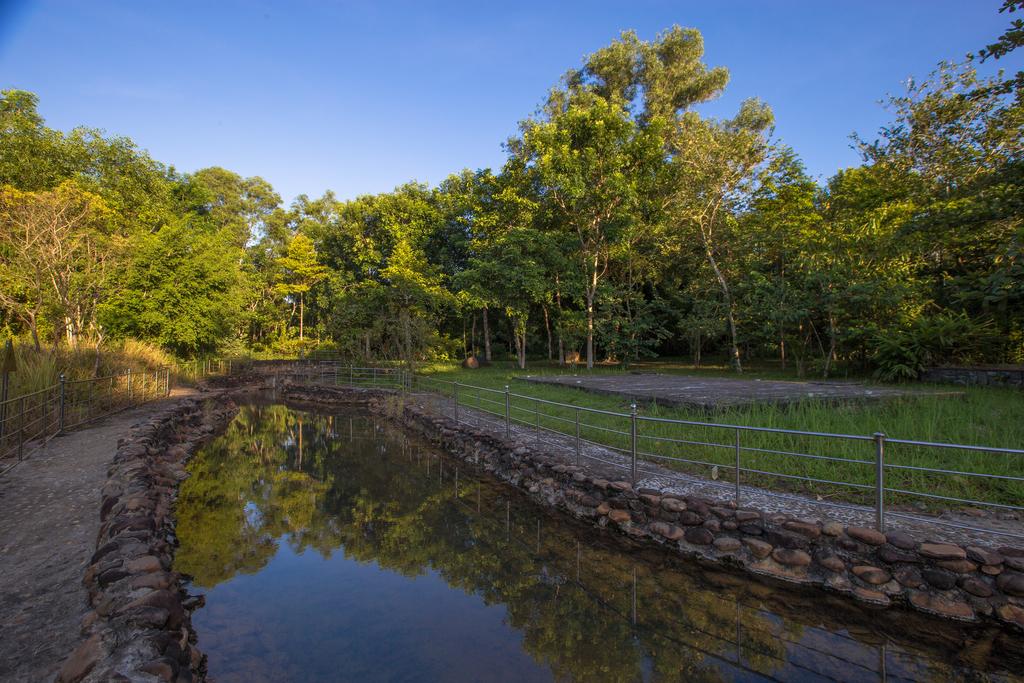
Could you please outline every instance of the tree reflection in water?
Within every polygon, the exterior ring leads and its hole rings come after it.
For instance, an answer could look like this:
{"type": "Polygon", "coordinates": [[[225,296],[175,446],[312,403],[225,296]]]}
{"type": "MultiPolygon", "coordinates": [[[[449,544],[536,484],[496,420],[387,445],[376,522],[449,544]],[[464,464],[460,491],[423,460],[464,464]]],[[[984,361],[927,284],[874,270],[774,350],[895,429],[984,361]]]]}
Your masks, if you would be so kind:
{"type": "Polygon", "coordinates": [[[360,677],[388,679],[443,678],[454,680],[546,678],[592,681],[675,680],[1011,680],[1007,671],[1020,670],[1019,645],[1006,635],[973,631],[894,611],[868,612],[820,593],[806,595],[681,562],[660,551],[632,549],[620,538],[551,516],[504,485],[481,478],[395,428],[361,414],[319,415],[279,405],[245,405],[227,430],[192,460],[177,503],[179,547],[175,567],[208,593],[206,607],[195,615],[201,646],[210,654],[210,671],[220,680],[307,680],[360,677]],[[437,628],[409,629],[416,617],[403,608],[431,590],[432,581],[442,587],[428,606],[437,628]],[[474,653],[440,641],[444,627],[476,622],[474,653]],[[501,610],[504,624],[489,627],[484,607],[501,610]]]}

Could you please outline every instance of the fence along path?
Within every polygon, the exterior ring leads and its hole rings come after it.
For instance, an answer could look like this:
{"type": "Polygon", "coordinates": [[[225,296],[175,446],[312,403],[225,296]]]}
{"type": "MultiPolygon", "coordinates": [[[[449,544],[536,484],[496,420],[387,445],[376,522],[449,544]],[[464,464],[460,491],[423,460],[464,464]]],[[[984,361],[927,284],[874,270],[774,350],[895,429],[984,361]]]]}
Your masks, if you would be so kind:
{"type": "Polygon", "coordinates": [[[636,486],[693,494],[760,510],[875,527],[880,530],[905,529],[925,538],[968,544],[999,545],[1024,540],[1021,505],[935,494],[935,482],[950,477],[985,478],[1000,485],[1021,485],[1024,450],[897,439],[880,434],[866,435],[835,434],[667,419],[618,412],[586,408],[489,388],[413,375],[397,368],[358,368],[337,363],[310,362],[292,364],[277,370],[301,381],[327,384],[383,387],[418,392],[445,414],[461,422],[528,443],[542,444],[566,458],[610,478],[632,480],[636,486]],[[968,463],[973,453],[1000,456],[1003,473],[920,466],[911,458],[896,462],[887,459],[887,451],[899,448],[948,450],[968,463]],[[837,467],[836,478],[781,472],[771,468],[772,458],[790,458],[837,467]],[[923,514],[905,502],[916,498],[995,511],[988,519],[950,509],[937,516],[923,514]],[[808,496],[764,484],[775,479],[826,486],[836,493],[808,496]],[[765,435],[799,444],[788,448],[763,447],[751,441],[765,435]],[[708,438],[708,432],[727,433],[729,440],[708,438]],[[672,430],[699,430],[700,436],[685,436],[672,430]],[[720,454],[711,460],[708,452],[720,454]]]}
{"type": "Polygon", "coordinates": [[[167,396],[170,392],[172,380],[170,367],[140,372],[129,369],[112,375],[81,380],[68,380],[62,374],[57,383],[37,391],[10,398],[0,403],[0,476],[27,458],[56,435],[151,400],[167,396]]]}

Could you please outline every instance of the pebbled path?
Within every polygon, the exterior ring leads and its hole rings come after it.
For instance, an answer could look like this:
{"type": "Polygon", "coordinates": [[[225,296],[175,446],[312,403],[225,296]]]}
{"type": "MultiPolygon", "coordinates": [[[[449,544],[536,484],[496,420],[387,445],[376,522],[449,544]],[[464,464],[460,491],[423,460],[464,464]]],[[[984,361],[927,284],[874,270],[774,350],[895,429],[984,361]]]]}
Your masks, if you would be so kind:
{"type": "Polygon", "coordinates": [[[88,610],[88,595],[82,584],[83,573],[94,551],[99,525],[99,496],[119,439],[129,434],[133,426],[178,399],[195,392],[188,389],[175,389],[169,398],[151,402],[113,416],[90,426],[55,438],[25,461],[0,477],[0,681],[52,681],[64,659],[80,640],[81,619],[88,610]]]}

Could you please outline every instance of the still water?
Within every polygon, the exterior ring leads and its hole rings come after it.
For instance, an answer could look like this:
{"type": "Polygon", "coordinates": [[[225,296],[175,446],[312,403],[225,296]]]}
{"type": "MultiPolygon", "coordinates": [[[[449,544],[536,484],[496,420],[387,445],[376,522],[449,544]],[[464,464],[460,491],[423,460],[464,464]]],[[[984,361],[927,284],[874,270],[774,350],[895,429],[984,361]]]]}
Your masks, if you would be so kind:
{"type": "Polygon", "coordinates": [[[644,680],[695,681],[880,681],[1017,680],[1008,672],[1024,670],[1018,638],[994,632],[971,631],[895,611],[870,612],[819,593],[798,593],[682,562],[655,550],[637,551],[615,536],[550,515],[508,487],[478,476],[397,428],[360,413],[316,414],[280,405],[250,405],[192,461],[179,497],[177,570],[192,576],[193,591],[206,593],[206,605],[192,617],[215,681],[625,681],[644,680]]]}

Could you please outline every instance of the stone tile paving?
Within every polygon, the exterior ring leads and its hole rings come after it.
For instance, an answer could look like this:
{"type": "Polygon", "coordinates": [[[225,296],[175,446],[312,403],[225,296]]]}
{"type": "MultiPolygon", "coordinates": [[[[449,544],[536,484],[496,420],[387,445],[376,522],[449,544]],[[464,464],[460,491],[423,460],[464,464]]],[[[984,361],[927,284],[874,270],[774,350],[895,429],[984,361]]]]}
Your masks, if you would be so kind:
{"type": "MultiPolygon", "coordinates": [[[[886,518],[886,530],[900,529],[908,531],[921,541],[927,541],[992,547],[1024,545],[1024,521],[1012,518],[1003,519],[994,516],[978,517],[970,514],[948,511],[939,516],[920,519],[908,519],[894,516],[895,510],[890,510],[886,518]],[[975,531],[957,528],[946,523],[974,527],[975,531]]],[[[875,511],[873,507],[851,505],[841,508],[830,505],[828,501],[788,493],[783,496],[761,488],[741,486],[739,507],[759,510],[768,514],[780,513],[823,522],[831,520],[854,526],[875,527],[875,511]]],[[[656,464],[641,460],[638,464],[638,487],[686,495],[696,495],[724,503],[735,503],[735,487],[731,482],[719,482],[674,471],[656,464]]],[[[630,456],[601,445],[585,442],[581,446],[582,465],[592,474],[611,480],[628,480],[630,476],[630,456]]],[[[526,444],[545,445],[550,455],[562,457],[567,464],[575,463],[575,439],[570,435],[513,423],[511,430],[512,438],[526,444]]],[[[504,418],[461,405],[457,414],[460,421],[500,436],[505,434],[504,418]]],[[[419,394],[418,398],[449,417],[453,416],[451,401],[443,399],[434,394],[419,394]]],[[[905,514],[921,515],[900,509],[905,514]]]]}
{"type": "Polygon", "coordinates": [[[762,403],[785,405],[811,400],[828,402],[867,401],[929,393],[933,395],[940,392],[913,391],[853,382],[803,381],[787,381],[690,376],[650,373],[605,375],[564,375],[519,377],[522,381],[572,387],[596,393],[615,395],[642,403],[656,402],[660,405],[671,405],[711,410],[762,403]]]}
{"type": "MultiPolygon", "coordinates": [[[[51,681],[65,657],[80,640],[80,621],[89,609],[88,594],[82,583],[83,573],[95,548],[99,519],[100,490],[107,477],[107,469],[116,451],[118,438],[127,435],[134,426],[167,402],[155,401],[100,421],[93,426],[56,437],[29,459],[0,477],[0,660],[0,681],[51,681]]],[[[188,390],[174,390],[173,399],[187,394],[188,390]]]]}

